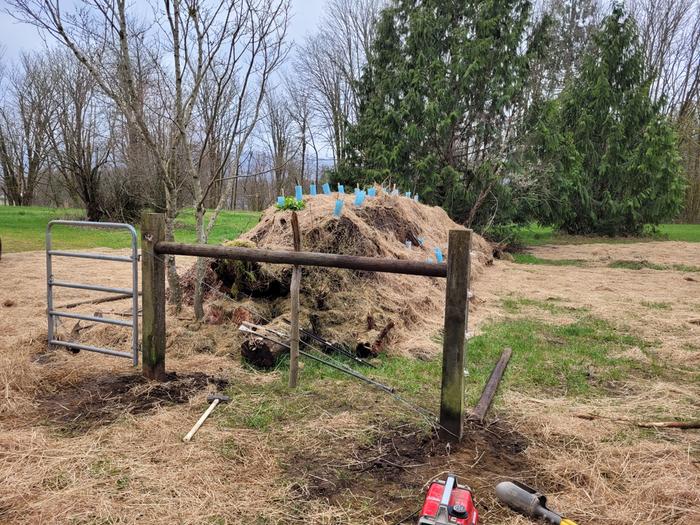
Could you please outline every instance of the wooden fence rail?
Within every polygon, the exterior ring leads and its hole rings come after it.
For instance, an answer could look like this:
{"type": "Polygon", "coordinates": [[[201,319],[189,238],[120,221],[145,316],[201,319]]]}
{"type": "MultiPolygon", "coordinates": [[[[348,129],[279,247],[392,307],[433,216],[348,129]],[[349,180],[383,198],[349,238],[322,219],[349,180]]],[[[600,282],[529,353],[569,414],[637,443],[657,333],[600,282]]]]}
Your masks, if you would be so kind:
{"type": "Polygon", "coordinates": [[[321,253],[203,245],[168,242],[164,241],[165,223],[163,214],[145,214],[142,223],[143,328],[142,332],[143,376],[162,381],[165,377],[165,267],[161,255],[183,255],[302,266],[315,266],[447,278],[443,351],[442,382],[440,421],[444,437],[452,440],[461,438],[463,433],[464,403],[465,334],[468,314],[467,302],[470,262],[471,230],[453,230],[449,231],[448,260],[447,264],[398,259],[388,259],[321,253]]]}
{"type": "Polygon", "coordinates": [[[327,267],[365,271],[372,271],[446,278],[447,274],[447,263],[434,263],[400,259],[389,259],[311,252],[258,249],[254,248],[232,247],[196,244],[187,244],[161,241],[155,244],[155,253],[162,254],[196,256],[278,264],[327,267]]]}

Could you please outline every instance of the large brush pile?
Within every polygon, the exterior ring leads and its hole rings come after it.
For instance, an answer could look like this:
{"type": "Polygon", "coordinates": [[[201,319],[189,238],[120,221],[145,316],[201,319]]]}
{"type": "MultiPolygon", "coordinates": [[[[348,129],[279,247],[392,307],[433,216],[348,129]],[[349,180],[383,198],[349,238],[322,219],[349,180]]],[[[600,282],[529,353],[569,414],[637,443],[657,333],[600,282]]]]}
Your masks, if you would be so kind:
{"type": "MultiPolygon", "coordinates": [[[[445,279],[336,269],[303,267],[301,284],[301,327],[352,348],[379,342],[382,349],[395,354],[430,355],[440,350],[436,338],[443,324],[445,279]]],[[[441,208],[426,206],[405,197],[384,195],[366,199],[361,207],[353,206],[353,196],[346,195],[342,216],[333,216],[336,196],[305,196],[306,209],[298,212],[303,251],[398,259],[435,260],[434,249],[439,247],[447,257],[448,231],[462,227],[452,221],[441,208]]],[[[260,315],[259,321],[283,327],[282,317],[288,318],[291,268],[287,266],[226,261],[211,261],[207,273],[209,282],[260,315]]],[[[269,208],[255,227],[230,245],[292,250],[291,212],[269,208]]],[[[492,247],[481,237],[475,234],[472,238],[472,257],[471,278],[475,279],[492,260],[492,247]]],[[[217,294],[208,294],[209,318],[218,322],[225,307],[217,294]]]]}

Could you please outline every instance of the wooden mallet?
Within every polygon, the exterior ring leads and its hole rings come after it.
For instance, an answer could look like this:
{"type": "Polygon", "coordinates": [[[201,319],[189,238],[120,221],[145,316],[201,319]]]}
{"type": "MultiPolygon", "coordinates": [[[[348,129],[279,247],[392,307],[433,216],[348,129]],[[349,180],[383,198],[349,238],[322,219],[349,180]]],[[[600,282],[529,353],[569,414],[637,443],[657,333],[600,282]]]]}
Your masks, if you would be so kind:
{"type": "Polygon", "coordinates": [[[224,403],[230,401],[230,397],[220,394],[212,394],[207,397],[207,401],[210,402],[210,405],[200,418],[195,424],[189,432],[183,439],[184,442],[189,442],[202,425],[219,403],[224,403]]]}

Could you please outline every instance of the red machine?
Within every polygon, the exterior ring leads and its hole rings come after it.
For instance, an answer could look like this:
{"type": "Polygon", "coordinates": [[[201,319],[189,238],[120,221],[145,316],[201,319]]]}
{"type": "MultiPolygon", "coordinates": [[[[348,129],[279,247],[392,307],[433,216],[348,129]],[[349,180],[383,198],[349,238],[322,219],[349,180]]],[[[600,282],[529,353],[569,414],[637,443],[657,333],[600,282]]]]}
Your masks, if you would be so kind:
{"type": "Polygon", "coordinates": [[[445,481],[432,482],[428,490],[422,510],[419,518],[418,525],[476,525],[478,521],[478,513],[473,503],[471,491],[468,487],[459,485],[455,476],[450,474],[445,481]]]}

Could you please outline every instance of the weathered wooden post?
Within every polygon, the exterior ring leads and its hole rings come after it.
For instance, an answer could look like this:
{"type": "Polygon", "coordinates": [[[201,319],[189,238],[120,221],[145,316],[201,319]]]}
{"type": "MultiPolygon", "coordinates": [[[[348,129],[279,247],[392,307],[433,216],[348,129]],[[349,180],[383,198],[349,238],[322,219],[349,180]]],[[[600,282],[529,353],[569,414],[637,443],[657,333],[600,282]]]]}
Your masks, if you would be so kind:
{"type": "Polygon", "coordinates": [[[463,433],[464,407],[464,370],[465,366],[464,349],[468,312],[468,291],[470,264],[471,230],[450,230],[449,236],[443,349],[442,383],[440,417],[441,432],[444,438],[454,441],[461,440],[463,433]]]}
{"type": "Polygon", "coordinates": [[[153,213],[145,213],[142,217],[141,231],[142,285],[142,372],[144,377],[160,381],[166,381],[165,366],[165,345],[166,341],[165,324],[165,264],[164,257],[155,253],[154,248],[156,243],[165,239],[165,222],[163,214],[153,213]]]}
{"type": "MultiPolygon", "coordinates": [[[[290,355],[289,388],[296,388],[298,380],[299,340],[299,299],[301,272],[301,267],[294,264],[293,269],[290,291],[291,305],[290,342],[290,355]]],[[[293,234],[293,241],[294,251],[301,251],[301,243],[298,219],[296,212],[292,210],[291,222],[293,234]]]]}

